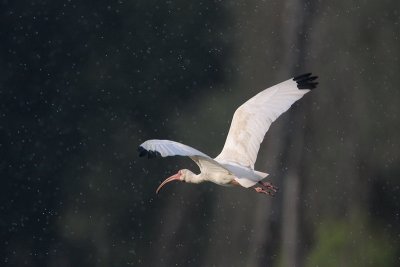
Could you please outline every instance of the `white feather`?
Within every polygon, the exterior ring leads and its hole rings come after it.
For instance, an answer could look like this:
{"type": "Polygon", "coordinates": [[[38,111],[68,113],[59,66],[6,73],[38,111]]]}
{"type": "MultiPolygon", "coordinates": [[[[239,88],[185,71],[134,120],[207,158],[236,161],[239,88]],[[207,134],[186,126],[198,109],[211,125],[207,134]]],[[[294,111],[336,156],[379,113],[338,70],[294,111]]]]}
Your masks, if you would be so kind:
{"type": "Polygon", "coordinates": [[[249,187],[253,186],[269,174],[253,170],[260,146],[269,127],[283,112],[287,111],[294,102],[298,100],[305,94],[311,90],[301,88],[315,88],[317,84],[311,82],[317,78],[316,76],[310,77],[311,74],[305,74],[295,78],[295,81],[291,79],[264,90],[240,106],[235,112],[224,147],[220,154],[214,159],[203,153],[189,146],[176,142],[168,140],[148,140],[139,146],[140,156],[148,155],[150,157],[163,156],[161,157],[174,156],[188,156],[198,165],[201,171],[202,179],[222,185],[231,185],[233,180],[245,187],[249,187]]]}
{"type": "Polygon", "coordinates": [[[261,92],[246,102],[237,109],[234,114],[226,141],[222,151],[215,159],[219,161],[236,163],[243,166],[253,169],[261,143],[272,122],[276,120],[281,114],[288,110],[291,105],[310,90],[306,89],[298,90],[296,82],[291,79],[267,89],[261,92]]]}
{"type": "Polygon", "coordinates": [[[154,139],[150,140],[147,140],[139,146],[148,151],[155,151],[159,153],[162,157],[173,156],[187,156],[191,158],[199,167],[201,172],[208,173],[217,172],[230,173],[227,169],[219,163],[207,155],[191,147],[178,142],[167,140],[161,140],[154,139]]]}

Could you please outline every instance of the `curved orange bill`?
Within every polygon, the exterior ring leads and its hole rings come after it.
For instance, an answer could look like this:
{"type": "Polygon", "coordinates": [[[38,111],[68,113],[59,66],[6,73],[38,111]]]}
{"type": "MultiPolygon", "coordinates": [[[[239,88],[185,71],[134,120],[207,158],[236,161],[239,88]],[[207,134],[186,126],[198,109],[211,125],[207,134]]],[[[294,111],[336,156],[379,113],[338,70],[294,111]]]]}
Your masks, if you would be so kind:
{"type": "Polygon", "coordinates": [[[175,174],[163,181],[157,189],[156,191],[156,195],[160,189],[166,184],[172,181],[176,180],[180,180],[180,176],[182,176],[178,173],[176,174],[175,174]]]}

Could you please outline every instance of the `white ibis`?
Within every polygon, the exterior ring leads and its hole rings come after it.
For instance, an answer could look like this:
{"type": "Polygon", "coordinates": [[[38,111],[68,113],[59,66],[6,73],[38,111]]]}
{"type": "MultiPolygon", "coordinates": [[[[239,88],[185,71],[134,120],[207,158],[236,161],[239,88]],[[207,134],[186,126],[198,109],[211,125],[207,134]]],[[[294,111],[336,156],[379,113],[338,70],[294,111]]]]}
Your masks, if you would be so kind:
{"type": "Polygon", "coordinates": [[[269,183],[260,181],[269,175],[266,173],[254,170],[254,166],[261,143],[272,122],[276,120],[281,114],[289,109],[292,104],[308,92],[316,87],[318,83],[316,82],[317,76],[312,76],[310,72],[288,80],[266,89],[257,94],[242,105],[235,111],[227,138],[224,146],[220,154],[214,159],[203,153],[189,146],[176,142],[168,140],[147,140],[138,147],[139,156],[148,156],[148,158],[173,156],[186,156],[191,158],[200,168],[200,173],[196,174],[189,170],[185,169],[180,170],[175,174],[163,181],[156,191],[156,193],[166,184],[172,181],[178,181],[192,183],[196,184],[207,181],[220,185],[229,186],[241,186],[246,188],[261,185],[254,188],[255,192],[271,195],[278,189],[269,183]]]}

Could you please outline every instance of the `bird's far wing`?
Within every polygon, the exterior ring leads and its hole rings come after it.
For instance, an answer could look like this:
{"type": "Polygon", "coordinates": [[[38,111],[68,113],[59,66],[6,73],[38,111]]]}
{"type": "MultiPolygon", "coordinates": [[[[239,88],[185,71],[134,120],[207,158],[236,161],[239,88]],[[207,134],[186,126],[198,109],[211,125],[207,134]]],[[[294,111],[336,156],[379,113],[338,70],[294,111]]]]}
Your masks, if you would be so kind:
{"type": "Polygon", "coordinates": [[[199,156],[203,157],[210,158],[209,156],[191,147],[174,141],[167,140],[163,140],[151,139],[153,140],[148,140],[141,144],[138,148],[139,156],[142,157],[147,155],[149,159],[150,158],[158,157],[177,156],[199,156]]]}
{"type": "Polygon", "coordinates": [[[175,156],[188,156],[199,166],[202,171],[204,170],[208,171],[212,170],[219,171],[224,171],[228,172],[225,167],[224,167],[207,155],[189,146],[176,142],[168,140],[158,140],[154,139],[152,140],[148,140],[141,144],[138,148],[139,156],[142,157],[147,155],[149,159],[150,158],[160,157],[175,156]]]}
{"type": "Polygon", "coordinates": [[[312,89],[316,88],[318,83],[314,82],[318,76],[311,76],[311,72],[293,78],[266,89],[247,101],[236,110],[234,114],[226,141],[222,151],[215,159],[221,162],[233,162],[243,166],[253,168],[256,160],[260,145],[263,140],[266,133],[272,123],[283,113],[289,109],[291,105],[312,89]]]}

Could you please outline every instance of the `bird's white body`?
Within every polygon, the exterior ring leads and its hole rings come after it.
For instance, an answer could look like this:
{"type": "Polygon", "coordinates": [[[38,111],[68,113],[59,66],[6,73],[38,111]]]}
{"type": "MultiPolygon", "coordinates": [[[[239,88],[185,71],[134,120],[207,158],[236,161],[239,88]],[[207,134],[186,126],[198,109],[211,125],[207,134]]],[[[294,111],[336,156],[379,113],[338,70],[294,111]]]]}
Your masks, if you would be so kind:
{"type": "Polygon", "coordinates": [[[224,161],[223,159],[213,159],[207,155],[195,149],[180,143],[168,140],[162,140],[152,139],[145,142],[140,146],[149,151],[157,151],[163,158],[171,154],[183,156],[190,154],[190,158],[199,166],[201,173],[190,181],[192,183],[197,183],[207,181],[220,185],[230,186],[235,184],[234,181],[235,181],[242,186],[247,188],[252,186],[267,176],[268,174],[256,171],[254,169],[231,162],[224,161]]]}
{"type": "Polygon", "coordinates": [[[242,186],[247,188],[253,186],[259,181],[260,181],[268,176],[268,175],[269,174],[258,171],[256,171],[250,168],[241,166],[234,163],[230,164],[223,164],[233,175],[234,176],[234,180],[240,184],[242,186]]]}
{"type": "MultiPolygon", "coordinates": [[[[159,156],[163,157],[172,156],[188,156],[199,166],[201,173],[196,175],[189,171],[179,172],[176,177],[170,180],[167,179],[160,187],[165,183],[170,181],[179,179],[194,183],[199,183],[204,181],[208,181],[220,185],[239,185],[247,188],[256,185],[269,174],[254,170],[254,166],[260,146],[265,134],[272,123],[296,101],[312,89],[316,87],[317,83],[313,82],[317,77],[312,77],[311,74],[304,74],[271,87],[261,92],[240,106],[235,112],[225,144],[220,154],[214,159],[203,153],[189,146],[176,142],[168,140],[149,140],[141,144],[139,147],[140,156],[148,155],[149,158],[159,156]]],[[[258,192],[265,191],[256,189],[258,192]]]]}
{"type": "Polygon", "coordinates": [[[240,185],[247,188],[255,185],[259,181],[260,181],[269,175],[266,173],[259,172],[247,167],[244,167],[234,163],[224,163],[216,161],[220,164],[227,170],[230,172],[228,173],[222,171],[209,173],[205,172],[209,178],[206,178],[206,180],[214,183],[220,185],[230,186],[235,185],[235,181],[240,185]]]}

